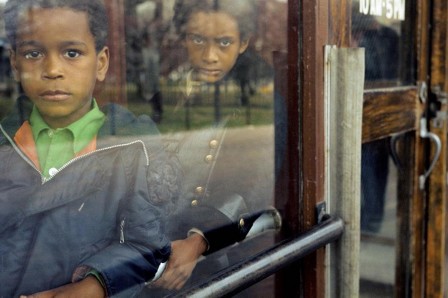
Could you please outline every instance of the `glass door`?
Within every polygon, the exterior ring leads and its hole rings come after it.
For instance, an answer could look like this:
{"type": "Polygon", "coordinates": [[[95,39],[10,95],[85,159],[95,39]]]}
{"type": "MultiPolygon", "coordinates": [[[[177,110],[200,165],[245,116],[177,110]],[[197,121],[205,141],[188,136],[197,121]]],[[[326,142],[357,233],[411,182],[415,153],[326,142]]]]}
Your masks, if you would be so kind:
{"type": "Polygon", "coordinates": [[[439,22],[446,17],[446,11],[425,1],[366,1],[360,0],[351,2],[351,46],[365,48],[366,77],[364,101],[361,187],[362,191],[361,226],[360,291],[363,297],[378,295],[390,297],[418,297],[435,294],[442,295],[445,229],[444,221],[446,172],[446,137],[445,118],[439,118],[445,107],[436,96],[444,87],[445,74],[441,74],[441,56],[436,53],[447,46],[440,39],[441,31],[429,31],[430,24],[439,22]]]}

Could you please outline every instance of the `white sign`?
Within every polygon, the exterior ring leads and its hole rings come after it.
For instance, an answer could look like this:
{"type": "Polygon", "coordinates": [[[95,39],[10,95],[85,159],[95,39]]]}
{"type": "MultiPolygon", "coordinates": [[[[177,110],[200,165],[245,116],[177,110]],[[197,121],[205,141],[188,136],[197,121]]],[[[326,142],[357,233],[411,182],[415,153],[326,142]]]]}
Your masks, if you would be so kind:
{"type": "Polygon", "coordinates": [[[378,17],[384,16],[389,19],[401,20],[401,21],[405,20],[405,6],[406,0],[360,0],[359,5],[360,13],[367,15],[380,16],[378,17]]]}

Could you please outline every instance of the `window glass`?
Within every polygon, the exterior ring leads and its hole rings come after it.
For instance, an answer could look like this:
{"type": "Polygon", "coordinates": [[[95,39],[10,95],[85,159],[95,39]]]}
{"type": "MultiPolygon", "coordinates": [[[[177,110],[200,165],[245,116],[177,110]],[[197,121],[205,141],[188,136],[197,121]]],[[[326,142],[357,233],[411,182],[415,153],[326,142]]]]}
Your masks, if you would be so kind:
{"type": "Polygon", "coordinates": [[[361,47],[365,47],[366,55],[365,65],[366,69],[365,76],[366,81],[365,85],[365,89],[399,86],[408,84],[412,82],[413,67],[410,59],[413,54],[411,39],[409,8],[405,6],[408,1],[379,1],[357,0],[353,2],[352,17],[352,46],[361,47]]]}
{"type": "MultiPolygon", "coordinates": [[[[65,59],[87,56],[87,51],[78,49],[78,44],[54,55],[52,37],[44,34],[35,40],[21,43],[34,48],[18,56],[26,62],[18,67],[21,83],[14,81],[9,60],[9,42],[6,35],[2,13],[0,32],[0,118],[2,122],[1,153],[10,153],[25,162],[23,166],[43,179],[33,186],[49,193],[52,185],[59,191],[91,189],[80,185],[92,183],[103,177],[107,182],[95,186],[92,199],[67,208],[67,220],[88,211],[109,211],[114,208],[106,204],[100,208],[93,208],[93,197],[107,197],[106,190],[115,197],[128,191],[134,196],[147,198],[162,214],[147,234],[154,231],[160,223],[172,245],[172,264],[165,267],[167,273],[190,276],[185,285],[190,286],[231,265],[239,262],[275,244],[281,224],[281,212],[284,206],[276,205],[275,196],[282,194],[275,190],[276,177],[281,171],[285,147],[286,105],[274,77],[287,78],[286,65],[276,65],[273,60],[287,56],[287,0],[141,0],[137,1],[104,1],[109,19],[108,53],[101,48],[88,53],[100,53],[97,68],[90,68],[87,72],[100,69],[109,53],[109,67],[104,83],[100,74],[93,95],[99,108],[107,112],[107,121],[89,138],[97,141],[84,146],[90,150],[67,153],[75,141],[67,145],[63,135],[59,142],[61,148],[36,146],[36,152],[21,146],[13,133],[9,138],[2,138],[10,121],[22,125],[30,114],[37,97],[29,102],[30,87],[25,85],[29,73],[22,67],[32,60],[36,63],[32,73],[44,81],[56,81],[63,78],[73,81],[75,77],[90,83],[95,79],[71,71],[72,77],[65,74],[50,74],[50,67],[65,59]],[[144,140],[146,148],[143,155],[127,153],[117,158],[124,165],[111,169],[95,168],[96,162],[103,160],[94,158],[84,179],[63,178],[71,169],[97,153],[105,154],[111,149],[122,149],[123,142],[131,146],[135,144],[135,136],[153,134],[144,140]],[[142,171],[136,178],[141,183],[142,174],[149,181],[147,189],[136,184],[128,185],[130,175],[137,169],[142,171]],[[64,161],[47,169],[38,164],[52,162],[52,155],[64,161]],[[102,137],[103,127],[109,131],[107,142],[102,137]],[[48,159],[43,162],[41,158],[43,152],[48,152],[48,159]],[[123,180],[112,180],[118,175],[123,174],[123,180]],[[134,128],[125,131],[122,123],[134,128]],[[36,67],[40,58],[46,62],[36,67]],[[170,266],[179,266],[181,271],[174,270],[170,266]]],[[[75,229],[76,235],[67,232],[66,237],[79,237],[80,255],[101,253],[109,241],[120,248],[129,241],[136,241],[136,250],[152,249],[137,240],[127,236],[136,231],[143,233],[147,230],[138,229],[141,218],[133,216],[144,214],[147,202],[140,209],[133,205],[122,202],[115,207],[121,210],[136,207],[135,214],[118,218],[86,217],[84,223],[92,224],[84,231],[98,234],[100,243],[84,243],[86,236],[83,232],[84,226],[75,229]],[[106,237],[100,228],[106,220],[112,220],[109,232],[115,236],[106,237]]],[[[157,283],[151,282],[139,296],[144,297],[164,296],[173,291],[163,288],[180,288],[185,280],[179,282],[174,278],[157,283]]],[[[247,290],[247,295],[274,295],[271,278],[264,285],[247,290]]],[[[90,274],[104,283],[103,270],[89,267],[81,275],[90,274]]],[[[45,130],[46,145],[64,127],[50,127],[45,130]]],[[[42,122],[56,118],[42,105],[34,108],[42,113],[42,122]]],[[[82,31],[83,38],[95,45],[90,38],[90,32],[77,23],[73,31],[82,31]]],[[[54,87],[44,95],[58,101],[63,95],[54,87]]],[[[14,173],[3,171],[0,181],[11,181],[8,175],[22,175],[17,166],[14,173]]],[[[30,255],[37,261],[58,253],[48,250],[48,254],[30,255]]],[[[47,228],[57,229],[47,214],[42,214],[47,228]]],[[[56,242],[65,237],[60,230],[52,234],[56,242]]],[[[91,19],[81,17],[84,27],[89,29],[91,19]]],[[[45,24],[58,18],[45,18],[39,14],[45,24]]],[[[74,15],[64,10],[63,14],[75,21],[74,15]]],[[[2,163],[3,167],[13,168],[9,160],[2,163]]],[[[59,285],[69,282],[60,275],[59,285]]],[[[56,32],[59,28],[53,22],[50,29],[56,32]]],[[[107,261],[113,264],[121,258],[111,258],[107,261]]],[[[20,38],[34,34],[27,30],[20,38]]],[[[53,73],[70,68],[54,68],[53,73]]],[[[1,258],[9,255],[0,249],[1,258]]],[[[0,8],[3,12],[4,1],[0,1],[0,8]]],[[[69,259],[61,257],[61,264],[69,259]]],[[[30,24],[37,19],[29,17],[30,24]]],[[[288,83],[282,81],[283,90],[288,83]]],[[[121,286],[125,282],[115,279],[121,286]]],[[[26,27],[34,29],[35,23],[26,27]]],[[[0,191],[6,187],[0,183],[0,191]]],[[[64,268],[71,272],[76,268],[64,268]]],[[[157,213],[148,213],[148,218],[157,213]]],[[[30,140],[36,137],[30,133],[30,140]]]]}
{"type": "MultiPolygon", "coordinates": [[[[360,292],[362,297],[380,296],[393,297],[395,278],[395,250],[397,235],[396,231],[397,219],[397,191],[398,175],[397,168],[390,155],[390,138],[386,137],[362,144],[361,187],[361,240],[360,263],[360,292]]],[[[394,1],[358,0],[353,2],[352,13],[352,46],[365,48],[365,89],[371,89],[402,86],[414,84],[415,77],[412,22],[411,1],[394,1]]],[[[379,109],[386,108],[379,105],[379,109]]]]}
{"type": "Polygon", "coordinates": [[[394,288],[395,276],[395,248],[397,236],[397,192],[398,174],[397,167],[389,156],[389,148],[390,138],[386,138],[362,144],[361,188],[361,239],[360,262],[360,293],[366,297],[370,297],[370,295],[382,295],[386,297],[392,297],[394,288]]]}
{"type": "MultiPolygon", "coordinates": [[[[184,173],[182,193],[174,209],[174,223],[167,224],[178,231],[180,219],[184,220],[182,233],[186,233],[193,228],[206,229],[215,226],[217,233],[206,233],[212,250],[219,249],[201,260],[196,267],[189,284],[200,281],[226,267],[239,262],[274,243],[276,227],[275,216],[271,208],[276,207],[274,199],[276,134],[275,117],[285,118],[284,106],[274,100],[274,52],[286,52],[286,29],[287,3],[283,1],[183,1],[173,10],[174,1],[144,1],[136,5],[126,24],[127,51],[128,99],[129,106],[135,113],[146,112],[157,122],[167,149],[177,156],[184,173]],[[235,240],[241,240],[248,230],[250,239],[264,229],[268,230],[258,240],[244,241],[235,247],[235,240]],[[266,221],[258,220],[249,228],[260,212],[265,212],[266,221]],[[197,219],[186,218],[185,214],[193,214],[197,219]],[[227,247],[220,249],[214,247],[216,243],[227,247]],[[241,224],[239,231],[230,228],[241,224]],[[268,22],[274,19],[279,22],[268,22]]],[[[187,236],[176,234],[175,239],[187,236]]],[[[154,288],[144,294],[154,293],[154,288]]]]}

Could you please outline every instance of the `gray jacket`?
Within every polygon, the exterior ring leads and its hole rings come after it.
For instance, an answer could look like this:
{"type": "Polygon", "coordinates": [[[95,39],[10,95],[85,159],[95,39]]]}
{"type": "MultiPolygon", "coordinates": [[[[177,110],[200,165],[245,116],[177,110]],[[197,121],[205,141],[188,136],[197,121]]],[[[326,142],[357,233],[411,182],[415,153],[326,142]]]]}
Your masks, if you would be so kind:
{"type": "Polygon", "coordinates": [[[2,122],[0,129],[0,258],[0,297],[16,297],[21,294],[29,294],[61,286],[79,278],[73,275],[76,268],[93,268],[101,274],[109,295],[116,297],[131,297],[137,294],[146,282],[153,277],[160,263],[169,259],[170,245],[161,223],[163,205],[175,195],[177,186],[175,170],[161,158],[163,152],[156,138],[134,136],[124,140],[116,136],[130,132],[137,135],[140,131],[156,131],[150,121],[135,118],[125,110],[116,106],[109,106],[108,119],[99,133],[97,151],[71,161],[50,179],[45,180],[28,159],[10,140],[20,124],[20,117],[16,115],[2,122]]]}

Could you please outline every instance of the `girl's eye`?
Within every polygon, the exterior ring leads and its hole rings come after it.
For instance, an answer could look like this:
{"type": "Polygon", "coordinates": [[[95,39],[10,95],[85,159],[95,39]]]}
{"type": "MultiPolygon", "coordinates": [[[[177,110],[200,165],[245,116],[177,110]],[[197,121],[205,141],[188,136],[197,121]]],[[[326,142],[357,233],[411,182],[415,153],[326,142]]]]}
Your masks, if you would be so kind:
{"type": "Polygon", "coordinates": [[[189,36],[189,40],[195,44],[197,45],[201,45],[204,44],[205,40],[202,36],[192,34],[190,35],[189,36]]]}
{"type": "Polygon", "coordinates": [[[38,51],[29,51],[24,54],[25,59],[36,59],[42,57],[42,53],[38,51]]]}
{"type": "Polygon", "coordinates": [[[69,58],[76,58],[80,56],[81,55],[79,51],[75,50],[68,50],[65,52],[65,56],[69,58]]]}
{"type": "Polygon", "coordinates": [[[195,44],[203,44],[204,42],[205,41],[201,38],[194,38],[193,41],[195,44]]]}

